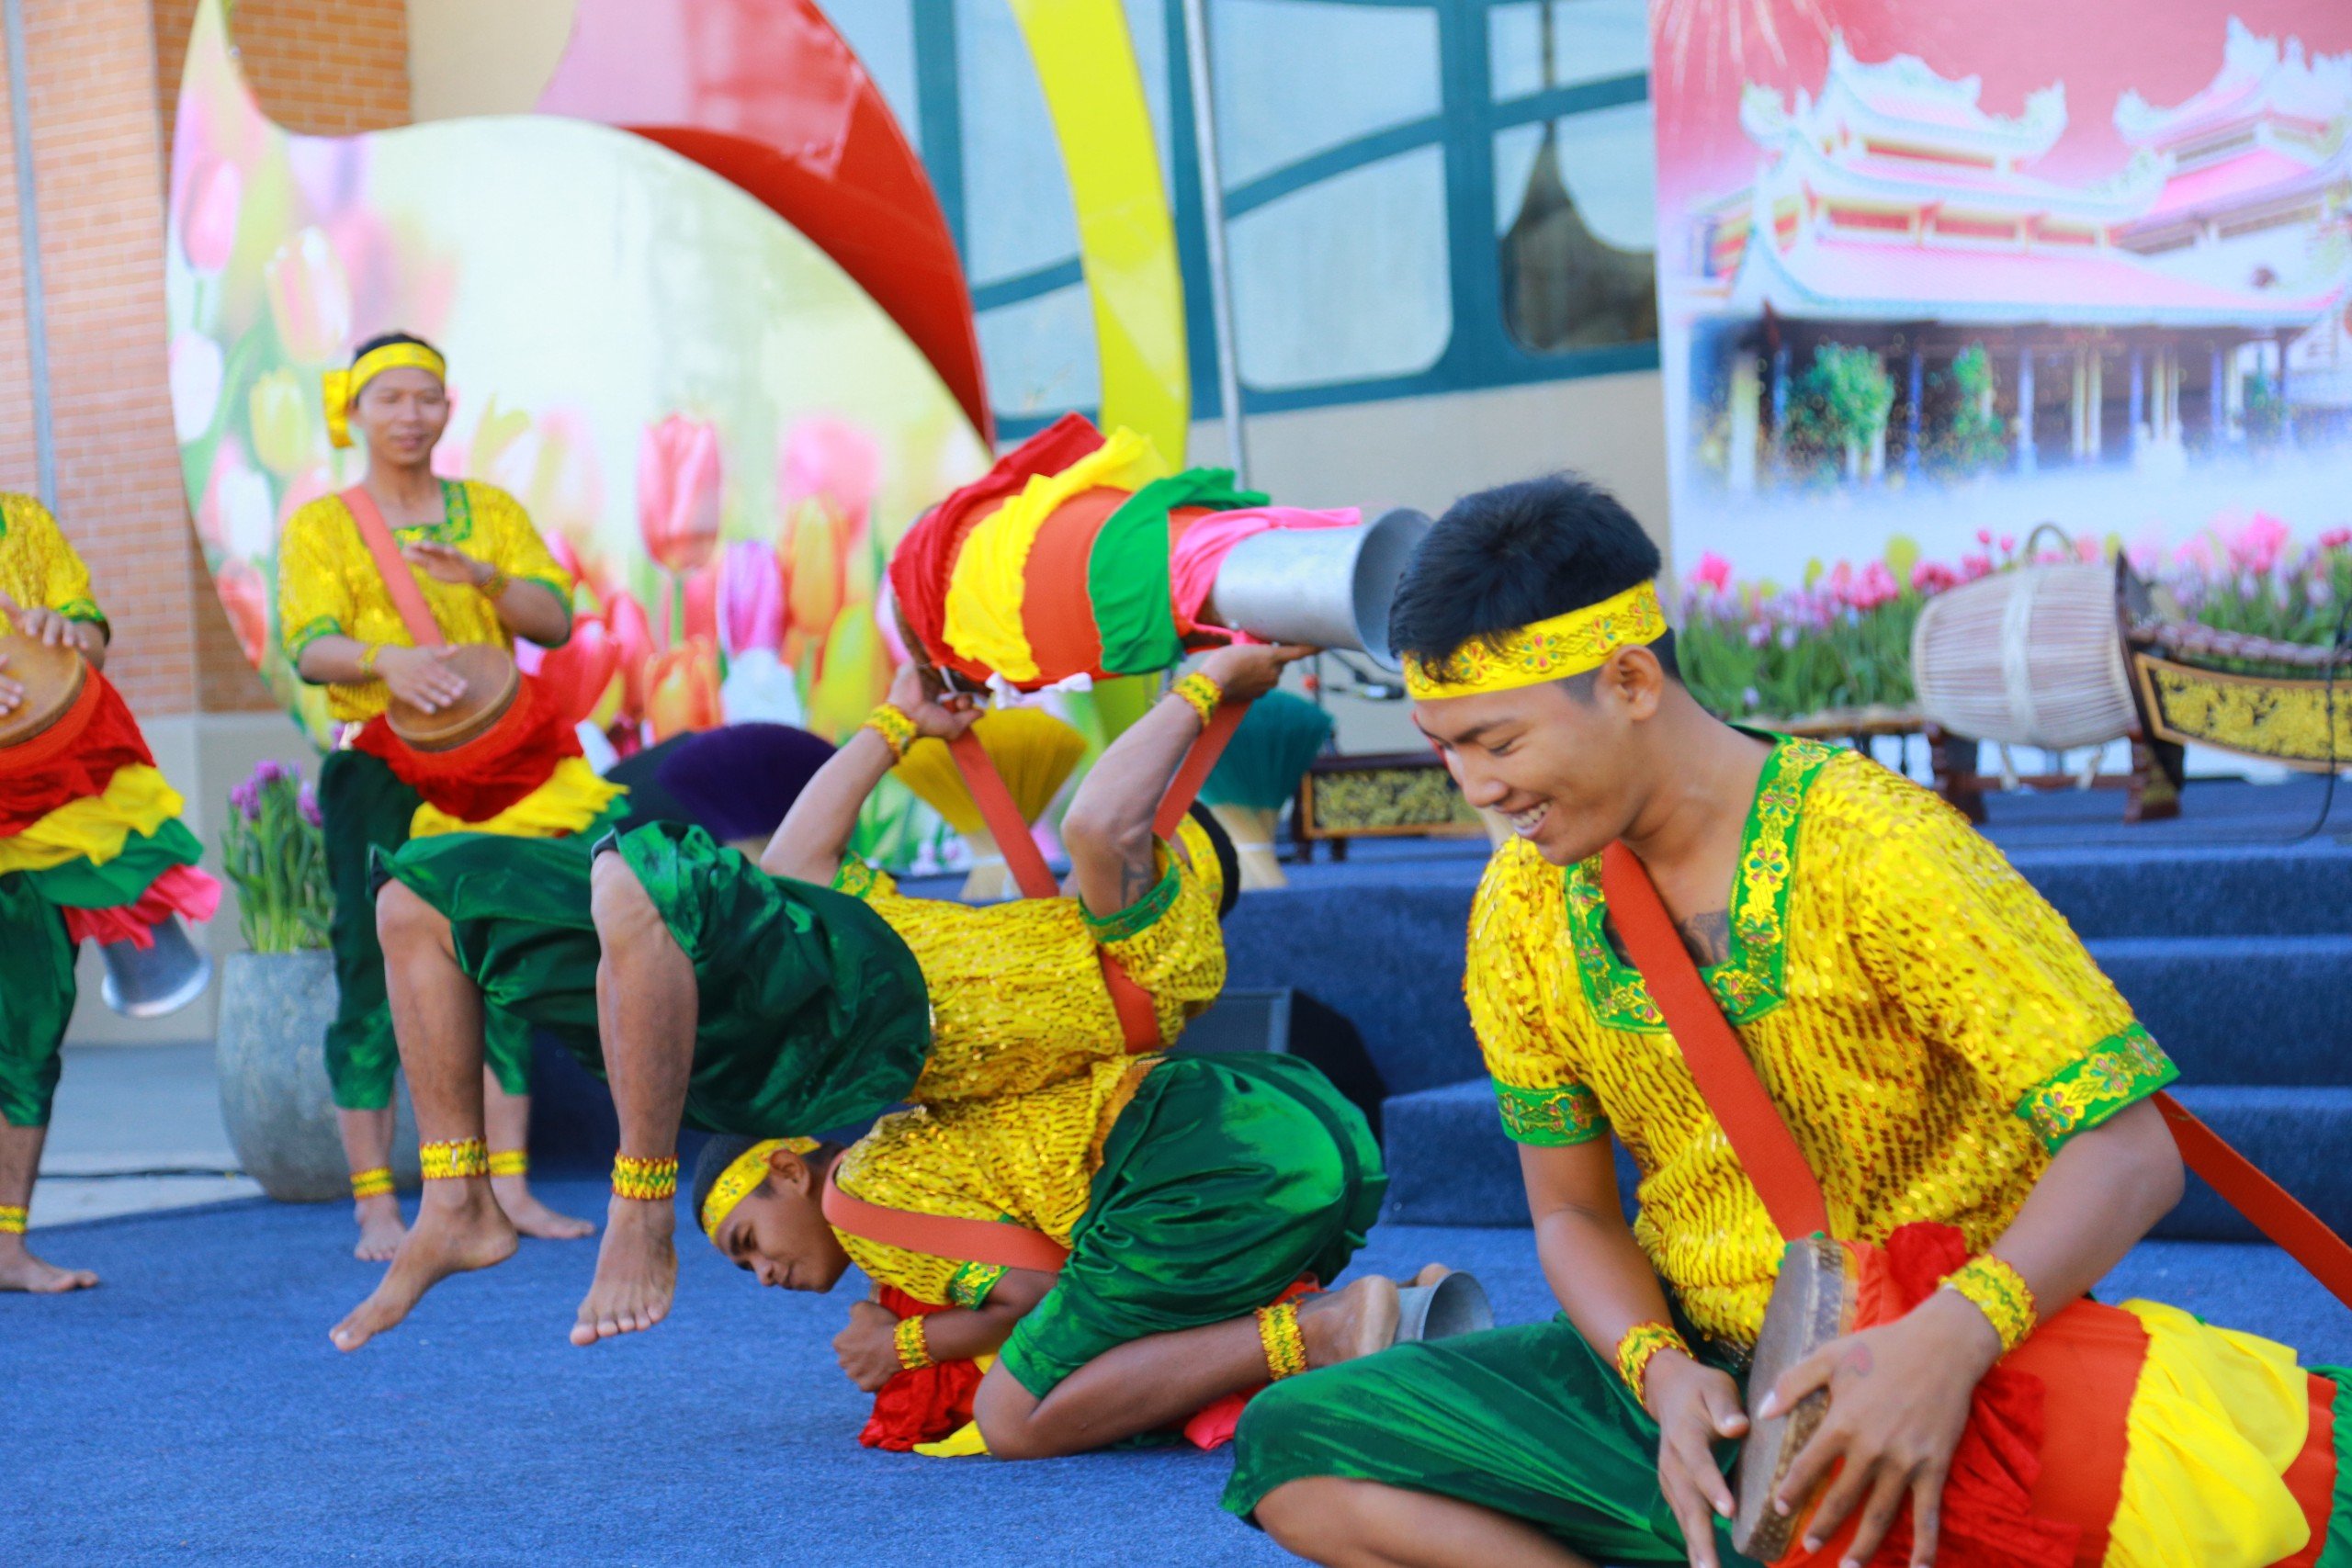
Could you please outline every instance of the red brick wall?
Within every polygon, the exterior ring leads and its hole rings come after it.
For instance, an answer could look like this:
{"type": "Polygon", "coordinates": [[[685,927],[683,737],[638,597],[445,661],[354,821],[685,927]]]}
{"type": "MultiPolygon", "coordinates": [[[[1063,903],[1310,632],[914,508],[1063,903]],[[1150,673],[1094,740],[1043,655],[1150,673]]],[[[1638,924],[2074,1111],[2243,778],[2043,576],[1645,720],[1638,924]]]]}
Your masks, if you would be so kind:
{"type": "MultiPolygon", "coordinates": [[[[110,668],[134,707],[150,716],[267,707],[272,700],[244,663],[195,546],[171,424],[161,265],[168,134],[195,0],[76,0],[24,6],[61,520],[87,561],[117,635],[110,668]]],[[[404,0],[243,0],[233,17],[242,59],[266,111],[300,132],[344,134],[406,122],[408,97],[404,0]]],[[[0,113],[0,299],[12,308],[0,310],[0,487],[36,488],[25,340],[16,206],[5,113],[0,113]]]]}

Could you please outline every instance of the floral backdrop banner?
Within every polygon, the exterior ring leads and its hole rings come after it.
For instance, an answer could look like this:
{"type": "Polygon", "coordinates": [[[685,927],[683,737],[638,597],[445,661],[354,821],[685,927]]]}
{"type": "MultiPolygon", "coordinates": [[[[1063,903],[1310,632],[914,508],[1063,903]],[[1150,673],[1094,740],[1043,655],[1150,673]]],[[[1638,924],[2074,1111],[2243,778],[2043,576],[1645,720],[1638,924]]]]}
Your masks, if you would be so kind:
{"type": "Polygon", "coordinates": [[[316,740],[329,739],[322,699],[288,668],[275,624],[277,537],[303,503],[358,481],[366,457],[330,446],[320,405],[320,377],[374,333],[404,329],[432,340],[448,355],[454,413],[435,466],[512,491],[580,580],[573,640],[538,668],[620,750],[724,719],[782,719],[837,739],[854,727],[887,686],[895,635],[876,599],[889,549],[924,505],[986,468],[986,448],[937,375],[879,307],[799,232],[723,179],[635,135],[575,120],[530,117],[443,122],[341,140],[290,136],[263,117],[236,68],[217,3],[206,0],[191,39],[174,146],[167,259],[171,388],[189,500],[207,559],[248,657],[316,740]]]}
{"type": "Polygon", "coordinates": [[[2055,523],[2074,552],[2130,554],[2209,619],[2324,637],[2334,631],[2352,501],[2352,10],[2336,0],[2104,0],[2067,7],[2018,0],[1938,7],[1880,0],[1653,0],[1653,95],[1657,122],[1660,329],[1676,546],[1704,672],[1723,706],[1770,713],[1908,698],[1907,629],[1921,596],[2016,559],[2037,524],[2055,523]]]}

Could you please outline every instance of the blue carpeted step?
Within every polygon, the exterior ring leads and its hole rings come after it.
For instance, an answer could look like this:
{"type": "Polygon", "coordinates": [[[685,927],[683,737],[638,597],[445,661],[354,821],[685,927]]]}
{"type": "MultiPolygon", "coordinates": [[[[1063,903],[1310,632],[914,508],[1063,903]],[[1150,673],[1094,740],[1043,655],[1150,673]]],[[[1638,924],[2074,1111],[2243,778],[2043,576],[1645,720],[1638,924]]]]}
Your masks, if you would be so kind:
{"type": "MultiPolygon", "coordinates": [[[[1385,1106],[1385,1139],[1390,1182],[1385,1217],[1402,1223],[1444,1225],[1503,1225],[1527,1223],[1516,1149],[1500,1130],[1490,1086],[1482,1078],[1389,1098],[1385,1106]]],[[[2340,1232],[2352,1232],[2352,1088],[2211,1086],[2183,1089],[2180,1100],[2340,1232]]],[[[2177,1239],[2252,1240],[2258,1235],[2194,1176],[2183,1203],[2155,1228],[2155,1235],[2177,1239]]],[[[1634,1177],[1622,1148],[1617,1152],[1621,1186],[1630,1199],[1634,1177]]]]}
{"type": "Polygon", "coordinates": [[[2323,1085],[2352,1081],[2352,935],[2195,938],[2159,937],[2099,940],[2088,944],[2095,957],[2191,1084],[2323,1085]]]}
{"type": "Polygon", "coordinates": [[[2346,924],[2344,910],[2352,901],[2352,852],[2324,840],[2319,844],[2288,848],[2261,845],[2167,848],[2157,853],[2116,847],[2014,852],[2011,861],[2084,937],[2285,935],[2341,931],[2346,924]]]}

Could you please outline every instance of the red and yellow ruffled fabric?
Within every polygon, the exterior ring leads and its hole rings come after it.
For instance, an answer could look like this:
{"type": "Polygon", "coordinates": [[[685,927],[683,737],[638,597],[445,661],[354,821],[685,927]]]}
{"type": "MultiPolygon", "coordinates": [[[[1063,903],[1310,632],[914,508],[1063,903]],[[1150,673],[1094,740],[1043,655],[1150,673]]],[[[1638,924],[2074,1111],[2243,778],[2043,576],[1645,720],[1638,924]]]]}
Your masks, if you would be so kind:
{"type": "Polygon", "coordinates": [[[626,790],[601,778],[586,764],[575,728],[559,702],[552,701],[537,681],[525,678],[512,705],[488,733],[447,752],[420,752],[399,740],[382,716],[369,720],[352,736],[350,747],[377,757],[424,799],[411,819],[413,838],[458,831],[485,831],[521,837],[558,837],[581,831],[626,790]]]}
{"type": "MultiPolygon", "coordinates": [[[[876,1394],[872,1412],[857,1440],[864,1446],[902,1452],[948,1438],[973,1419],[973,1400],[985,1371],[979,1363],[969,1359],[943,1361],[894,1374],[876,1394]]],[[[877,1299],[880,1305],[900,1318],[948,1310],[944,1303],[925,1303],[893,1286],[882,1285],[877,1299]]]]}

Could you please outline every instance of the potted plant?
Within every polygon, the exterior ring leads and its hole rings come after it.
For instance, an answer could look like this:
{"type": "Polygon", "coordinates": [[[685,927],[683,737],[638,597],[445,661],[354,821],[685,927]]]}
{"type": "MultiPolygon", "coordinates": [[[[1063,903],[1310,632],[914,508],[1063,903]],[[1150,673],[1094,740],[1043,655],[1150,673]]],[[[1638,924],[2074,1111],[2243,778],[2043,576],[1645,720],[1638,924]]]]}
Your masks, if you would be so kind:
{"type": "MultiPolygon", "coordinates": [[[[331,903],[319,809],[314,793],[294,767],[266,760],[231,795],[231,808],[220,843],[223,871],[238,894],[240,930],[246,950],[230,956],[223,966],[217,1045],[218,1077],[224,1122],[245,1172],[279,1201],[310,1201],[348,1197],[348,1173],[335,1122],[323,1052],[324,1032],[334,1012],[337,993],[328,940],[331,903]]],[[[404,1183],[416,1181],[416,1139],[402,1096],[402,1127],[394,1139],[394,1172],[404,1183]]]]}

